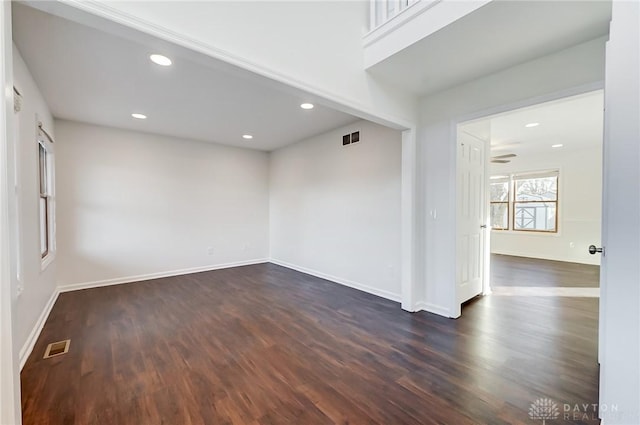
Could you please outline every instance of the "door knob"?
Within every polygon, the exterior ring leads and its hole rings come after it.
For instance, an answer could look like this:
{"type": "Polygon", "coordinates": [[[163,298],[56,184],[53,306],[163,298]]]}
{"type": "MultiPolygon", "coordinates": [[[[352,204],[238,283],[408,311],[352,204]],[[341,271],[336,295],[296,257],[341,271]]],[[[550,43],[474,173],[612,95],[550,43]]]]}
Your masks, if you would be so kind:
{"type": "Polygon", "coordinates": [[[479,227],[483,229],[487,228],[487,225],[482,225],[479,227]]]}
{"type": "Polygon", "coordinates": [[[597,253],[603,253],[603,248],[596,247],[595,245],[590,245],[588,249],[589,253],[593,255],[597,253]]]}

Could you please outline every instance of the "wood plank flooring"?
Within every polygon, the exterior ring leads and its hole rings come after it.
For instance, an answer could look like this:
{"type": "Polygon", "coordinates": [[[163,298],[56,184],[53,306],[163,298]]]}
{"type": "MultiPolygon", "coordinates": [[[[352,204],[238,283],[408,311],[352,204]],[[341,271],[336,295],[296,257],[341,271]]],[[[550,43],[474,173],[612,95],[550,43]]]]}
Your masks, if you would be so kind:
{"type": "Polygon", "coordinates": [[[521,257],[496,254],[491,254],[491,286],[515,286],[522,287],[526,286],[545,287],[599,287],[600,266],[521,257]]]}
{"type": "MultiPolygon", "coordinates": [[[[459,320],[446,319],[424,312],[412,314],[401,311],[399,304],[271,264],[264,264],[61,294],[21,375],[24,424],[112,424],[125,425],[238,424],[259,425],[284,424],[449,424],[454,425],[543,423],[528,418],[530,403],[547,396],[557,403],[598,403],[597,329],[597,300],[585,298],[483,297],[468,304],[459,320]],[[42,356],[48,343],[71,338],[69,353],[43,361],[42,356]]],[[[552,423],[598,424],[586,417],[566,419],[562,416],[552,423]]]]}

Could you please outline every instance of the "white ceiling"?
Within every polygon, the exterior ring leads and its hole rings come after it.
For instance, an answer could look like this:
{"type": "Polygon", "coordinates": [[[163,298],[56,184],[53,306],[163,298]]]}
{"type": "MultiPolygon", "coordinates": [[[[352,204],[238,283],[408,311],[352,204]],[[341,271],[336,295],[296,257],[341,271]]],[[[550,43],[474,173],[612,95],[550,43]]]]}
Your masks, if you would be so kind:
{"type": "Polygon", "coordinates": [[[607,0],[569,1],[493,1],[432,35],[417,42],[400,52],[369,68],[369,72],[401,89],[423,95],[434,93],[534,59],[608,34],[609,23],[611,18],[611,2],[607,0]]]}
{"type": "Polygon", "coordinates": [[[603,117],[604,99],[602,90],[532,106],[470,122],[460,125],[459,130],[491,143],[491,152],[494,156],[513,153],[517,154],[519,159],[524,159],[528,156],[544,153],[551,155],[559,151],[576,150],[603,145],[603,117]],[[526,128],[528,123],[539,123],[537,127],[526,128]],[[562,144],[562,148],[551,148],[555,144],[562,144]]]}
{"type": "Polygon", "coordinates": [[[323,106],[300,92],[280,87],[269,80],[208,58],[193,58],[196,53],[162,42],[151,41],[143,44],[67,20],[14,2],[13,11],[13,32],[14,40],[55,117],[126,129],[269,151],[353,122],[359,118],[323,106]],[[173,66],[163,67],[154,64],[147,59],[151,53],[163,53],[173,60],[173,66]],[[303,110],[298,106],[305,101],[311,101],[317,106],[311,110],[303,110]],[[134,111],[148,116],[147,120],[136,120],[130,117],[134,111]],[[253,140],[242,140],[242,134],[253,134],[253,140]]]}

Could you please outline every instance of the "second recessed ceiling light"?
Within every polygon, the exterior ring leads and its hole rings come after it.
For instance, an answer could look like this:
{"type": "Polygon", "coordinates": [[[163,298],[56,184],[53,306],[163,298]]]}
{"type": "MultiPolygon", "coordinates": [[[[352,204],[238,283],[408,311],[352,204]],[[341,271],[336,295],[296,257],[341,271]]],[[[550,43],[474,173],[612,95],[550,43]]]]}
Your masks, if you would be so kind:
{"type": "Polygon", "coordinates": [[[163,55],[159,54],[154,54],[150,55],[150,60],[155,63],[162,66],[170,66],[172,63],[171,59],[163,55]]]}

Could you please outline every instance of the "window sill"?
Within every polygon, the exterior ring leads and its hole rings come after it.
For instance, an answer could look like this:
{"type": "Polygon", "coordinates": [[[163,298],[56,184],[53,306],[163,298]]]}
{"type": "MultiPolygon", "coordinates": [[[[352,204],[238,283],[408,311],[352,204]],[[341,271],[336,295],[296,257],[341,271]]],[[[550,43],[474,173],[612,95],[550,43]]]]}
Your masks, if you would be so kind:
{"type": "Polygon", "coordinates": [[[560,234],[560,232],[530,231],[521,231],[507,230],[503,230],[491,229],[492,234],[505,234],[509,235],[528,236],[554,237],[558,237],[560,234]]]}
{"type": "Polygon", "coordinates": [[[41,264],[41,272],[46,270],[51,263],[53,263],[53,262],[55,258],[55,253],[51,253],[42,259],[41,264]]]}

